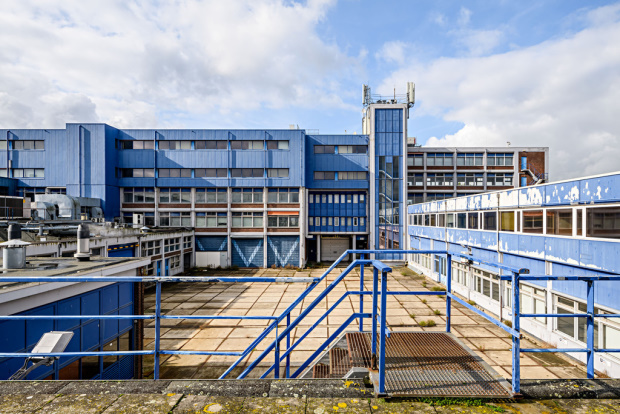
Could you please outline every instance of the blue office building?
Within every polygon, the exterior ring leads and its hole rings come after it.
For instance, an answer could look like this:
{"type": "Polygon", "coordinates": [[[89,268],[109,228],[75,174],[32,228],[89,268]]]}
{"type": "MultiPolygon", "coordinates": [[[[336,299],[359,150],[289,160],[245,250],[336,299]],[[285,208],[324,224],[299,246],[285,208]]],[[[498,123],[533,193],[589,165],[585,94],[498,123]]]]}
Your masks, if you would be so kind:
{"type": "MultiPolygon", "coordinates": [[[[408,207],[408,248],[419,250],[446,250],[469,254],[481,259],[527,269],[535,275],[579,276],[620,274],[620,172],[592,177],[545,184],[532,187],[505,190],[412,205],[408,207]]],[[[511,320],[511,284],[499,279],[498,268],[457,260],[452,262],[452,289],[500,318],[511,320]]],[[[529,314],[582,314],[586,312],[586,283],[582,281],[521,281],[520,290],[521,313],[529,314]]],[[[581,348],[585,347],[587,326],[585,317],[562,318],[541,316],[521,319],[521,328],[557,348],[581,348]]],[[[619,313],[620,284],[610,281],[597,281],[594,285],[595,314],[619,313]]],[[[615,318],[597,317],[594,324],[594,347],[602,349],[616,349],[620,347],[620,325],[615,318]]],[[[410,267],[445,284],[447,274],[447,258],[430,254],[415,254],[408,258],[410,267]]],[[[620,376],[620,361],[614,353],[599,353],[594,360],[595,368],[612,377],[620,376]]],[[[572,353],[573,357],[584,360],[585,354],[572,353]]]]}

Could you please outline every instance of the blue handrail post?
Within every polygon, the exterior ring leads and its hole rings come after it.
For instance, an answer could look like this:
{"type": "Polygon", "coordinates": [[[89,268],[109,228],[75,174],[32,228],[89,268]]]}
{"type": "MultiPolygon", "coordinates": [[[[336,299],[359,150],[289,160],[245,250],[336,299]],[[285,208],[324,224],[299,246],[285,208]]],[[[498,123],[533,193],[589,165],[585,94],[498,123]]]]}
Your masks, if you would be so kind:
{"type": "Polygon", "coordinates": [[[159,379],[160,346],[160,324],[161,318],[161,283],[158,279],[156,282],[156,291],[155,324],[154,359],[154,379],[157,380],[159,379]]]}
{"type": "MultiPolygon", "coordinates": [[[[286,357],[286,362],[285,377],[288,378],[290,377],[290,352],[286,357]]],[[[291,346],[290,339],[290,333],[291,332],[287,333],[287,351],[289,350],[291,346]]],[[[287,322],[287,329],[290,325],[290,311],[287,315],[286,324],[287,322]]]]}
{"type": "Polygon", "coordinates": [[[377,366],[376,350],[377,346],[377,304],[378,300],[377,296],[378,292],[378,269],[374,267],[373,272],[373,287],[372,310],[372,333],[371,356],[371,368],[376,370],[377,366]]]}
{"type": "MultiPolygon", "coordinates": [[[[364,265],[363,262],[360,266],[360,292],[364,292],[364,265]]],[[[363,296],[365,295],[358,295],[360,296],[359,313],[363,315],[363,296]]],[[[359,323],[359,331],[363,333],[363,325],[364,321],[363,320],[363,316],[360,316],[359,323]]],[[[365,254],[362,253],[360,256],[360,259],[363,260],[365,259],[365,254]]]]}
{"type": "Polygon", "coordinates": [[[446,332],[450,333],[451,327],[451,298],[450,296],[451,292],[452,263],[451,254],[447,253],[447,281],[446,285],[447,285],[446,306],[446,332]]]}
{"type": "MultiPolygon", "coordinates": [[[[514,394],[520,392],[520,336],[513,336],[512,339],[513,344],[512,355],[512,386],[514,394]]],[[[512,315],[513,329],[520,334],[520,320],[519,281],[519,274],[513,271],[512,276],[513,299],[512,302],[512,315]]]]}
{"type": "Polygon", "coordinates": [[[594,379],[594,316],[593,318],[594,310],[594,294],[593,281],[588,279],[587,284],[587,333],[587,379],[594,379]]]}
{"type": "Polygon", "coordinates": [[[280,342],[278,339],[279,334],[278,333],[278,322],[276,322],[275,331],[275,335],[276,339],[274,351],[275,359],[274,379],[278,379],[280,375],[280,342]]]}
{"type": "Polygon", "coordinates": [[[387,272],[382,271],[381,276],[381,299],[380,322],[380,351],[379,374],[379,394],[385,394],[385,365],[386,343],[386,334],[387,328],[386,324],[387,304],[387,272]]]}

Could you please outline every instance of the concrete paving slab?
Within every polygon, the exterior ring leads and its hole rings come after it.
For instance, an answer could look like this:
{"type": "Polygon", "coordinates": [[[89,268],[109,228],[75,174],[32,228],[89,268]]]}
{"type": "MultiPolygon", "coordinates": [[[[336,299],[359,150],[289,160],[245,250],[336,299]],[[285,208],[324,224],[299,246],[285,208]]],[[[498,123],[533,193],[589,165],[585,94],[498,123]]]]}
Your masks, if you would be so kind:
{"type": "Polygon", "coordinates": [[[436,413],[435,409],[427,403],[397,400],[388,400],[371,398],[369,401],[370,413],[385,414],[400,414],[429,413],[436,413]]]}
{"type": "Polygon", "coordinates": [[[43,407],[44,412],[47,414],[63,414],[70,413],[91,414],[101,413],[113,404],[121,395],[115,394],[97,394],[93,395],[81,394],[72,394],[68,395],[61,395],[54,399],[43,407]]]}
{"type": "Polygon", "coordinates": [[[166,380],[151,381],[133,380],[124,380],[120,381],[72,381],[57,392],[60,394],[87,394],[91,395],[102,394],[156,394],[160,393],[169,386],[170,381],[166,380]]]}
{"type": "Polygon", "coordinates": [[[302,414],[306,412],[306,402],[305,398],[262,398],[247,398],[244,403],[243,410],[244,413],[290,413],[302,414]]]}
{"type": "Polygon", "coordinates": [[[268,381],[250,379],[252,380],[232,380],[220,381],[198,380],[172,381],[164,392],[167,393],[181,393],[187,395],[222,396],[235,397],[265,397],[269,396],[270,382],[268,381]]]}
{"type": "Polygon", "coordinates": [[[0,381],[0,395],[24,395],[55,394],[61,389],[71,383],[70,381],[0,381]]]}
{"type": "Polygon", "coordinates": [[[370,407],[367,399],[363,398],[334,398],[330,399],[308,398],[307,405],[307,413],[318,414],[338,412],[339,413],[370,413],[370,407]]]}
{"type": "Polygon", "coordinates": [[[173,412],[176,414],[195,414],[214,413],[223,414],[242,413],[242,410],[245,399],[244,397],[216,397],[193,395],[188,395],[183,398],[173,412]]]}
{"type": "Polygon", "coordinates": [[[103,412],[104,414],[137,413],[168,414],[172,409],[183,396],[182,394],[174,394],[170,393],[164,395],[142,394],[129,394],[120,396],[114,403],[103,412]]]}
{"type": "Polygon", "coordinates": [[[313,379],[302,379],[292,381],[282,380],[272,383],[269,395],[271,397],[294,397],[295,394],[312,398],[334,397],[343,398],[369,398],[372,394],[372,388],[366,388],[362,382],[355,381],[335,380],[313,379]]]}
{"type": "Polygon", "coordinates": [[[16,394],[14,395],[0,395],[0,413],[23,414],[32,413],[38,410],[56,398],[56,395],[52,394],[27,395],[25,394],[16,394]]]}

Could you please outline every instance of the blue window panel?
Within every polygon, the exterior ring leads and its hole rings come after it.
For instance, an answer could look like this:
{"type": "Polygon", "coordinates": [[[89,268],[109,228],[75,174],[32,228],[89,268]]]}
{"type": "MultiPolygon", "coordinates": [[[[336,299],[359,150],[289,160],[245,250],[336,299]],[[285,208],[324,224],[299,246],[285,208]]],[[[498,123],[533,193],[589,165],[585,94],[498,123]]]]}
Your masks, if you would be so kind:
{"type": "Polygon", "coordinates": [[[264,247],[263,238],[258,239],[232,239],[231,243],[232,245],[232,264],[241,267],[263,267],[263,252],[264,247]]]}
{"type": "Polygon", "coordinates": [[[276,266],[281,267],[288,265],[299,266],[299,236],[269,236],[267,241],[268,246],[267,255],[267,266],[269,267],[275,264],[276,266]]]}
{"type": "Polygon", "coordinates": [[[133,302],[133,283],[118,283],[119,295],[119,307],[124,306],[133,302]]]}
{"type": "MultiPolygon", "coordinates": [[[[100,304],[99,297],[100,299],[100,294],[99,290],[87,293],[81,296],[81,303],[82,315],[98,315],[100,310],[100,304]]],[[[85,323],[85,320],[81,321],[85,323]]]]}
{"type": "Polygon", "coordinates": [[[118,288],[119,288],[118,284],[114,284],[106,287],[101,290],[101,314],[106,314],[117,308],[118,308],[118,288]]]}
{"type": "MultiPolygon", "coordinates": [[[[119,329],[119,320],[114,319],[105,319],[101,321],[102,327],[102,342],[107,342],[117,336],[119,329]]],[[[111,314],[118,314],[118,310],[110,313],[111,314]]]]}
{"type": "MultiPolygon", "coordinates": [[[[80,352],[81,336],[81,328],[77,328],[72,330],[74,334],[65,351],[68,352],[80,352]]],[[[59,360],[59,364],[60,368],[61,368],[80,358],[78,357],[61,357],[59,360]]]]}
{"type": "Polygon", "coordinates": [[[82,350],[88,350],[100,344],[100,337],[99,320],[94,320],[90,322],[83,325],[82,330],[82,350]]]}
{"type": "MultiPolygon", "coordinates": [[[[132,320],[128,319],[122,319],[118,321],[118,331],[121,332],[132,327],[132,320]]],[[[131,305],[120,309],[118,313],[120,315],[132,315],[133,309],[133,305],[131,305]]]]}
{"type": "Polygon", "coordinates": [[[195,239],[196,251],[227,251],[227,236],[196,236],[195,239]]]}
{"type": "MultiPolygon", "coordinates": [[[[80,315],[80,297],[73,297],[58,303],[58,315],[80,315]]],[[[68,330],[72,329],[80,324],[80,319],[71,320],[67,319],[62,319],[56,321],[56,329],[61,331],[68,330]]]]}
{"type": "Polygon", "coordinates": [[[124,379],[129,379],[133,378],[134,374],[133,375],[134,357],[132,356],[127,356],[122,358],[118,363],[119,369],[119,378],[124,379]]]}
{"type": "Polygon", "coordinates": [[[23,350],[26,346],[25,338],[26,326],[25,321],[19,321],[16,320],[12,321],[5,321],[0,323],[0,352],[11,352],[15,350],[23,350]],[[10,335],[6,333],[11,333],[10,335]]]}
{"type": "MultiPolygon", "coordinates": [[[[26,323],[26,343],[28,348],[29,348],[35,345],[44,333],[49,332],[54,330],[54,320],[28,320],[26,323]]],[[[27,312],[28,315],[55,315],[55,305],[52,304],[27,312]]]]}

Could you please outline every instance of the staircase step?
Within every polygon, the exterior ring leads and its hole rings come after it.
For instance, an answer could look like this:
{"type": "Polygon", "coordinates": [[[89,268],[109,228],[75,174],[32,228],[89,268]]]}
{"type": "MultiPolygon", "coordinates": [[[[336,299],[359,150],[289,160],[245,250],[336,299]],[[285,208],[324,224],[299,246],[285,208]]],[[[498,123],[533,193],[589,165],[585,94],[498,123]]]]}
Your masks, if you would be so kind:
{"type": "Polygon", "coordinates": [[[340,348],[333,348],[329,351],[330,361],[330,372],[331,378],[342,378],[348,373],[351,368],[351,362],[348,350],[340,348]]]}
{"type": "Polygon", "coordinates": [[[348,351],[350,358],[351,366],[366,368],[371,368],[371,342],[367,334],[357,332],[355,333],[347,333],[346,335],[348,351]]]}
{"type": "Polygon", "coordinates": [[[319,363],[319,364],[314,365],[313,370],[313,378],[317,379],[322,378],[330,378],[329,367],[328,365],[319,363]]]}

